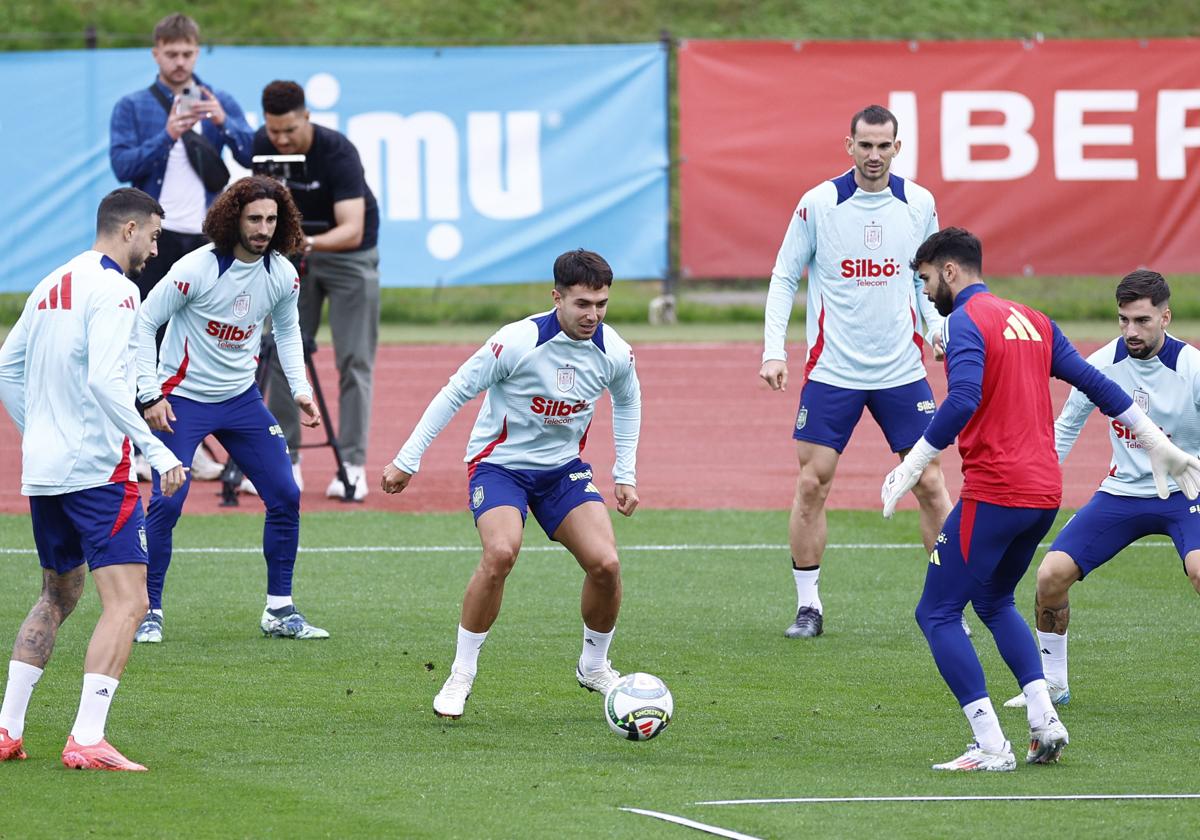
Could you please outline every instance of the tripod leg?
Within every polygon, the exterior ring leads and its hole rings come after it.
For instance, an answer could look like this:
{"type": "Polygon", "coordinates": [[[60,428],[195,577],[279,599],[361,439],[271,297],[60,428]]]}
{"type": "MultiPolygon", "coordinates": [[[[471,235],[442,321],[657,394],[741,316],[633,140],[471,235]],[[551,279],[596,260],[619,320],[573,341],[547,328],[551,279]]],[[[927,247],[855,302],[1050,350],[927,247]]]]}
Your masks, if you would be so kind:
{"type": "Polygon", "coordinates": [[[326,435],[326,442],[333,450],[335,456],[337,468],[336,475],[343,485],[344,491],[343,501],[354,501],[355,485],[349,480],[333,425],[331,421],[327,406],[313,360],[311,351],[305,346],[305,361],[316,402],[324,420],[323,424],[326,435]]]}

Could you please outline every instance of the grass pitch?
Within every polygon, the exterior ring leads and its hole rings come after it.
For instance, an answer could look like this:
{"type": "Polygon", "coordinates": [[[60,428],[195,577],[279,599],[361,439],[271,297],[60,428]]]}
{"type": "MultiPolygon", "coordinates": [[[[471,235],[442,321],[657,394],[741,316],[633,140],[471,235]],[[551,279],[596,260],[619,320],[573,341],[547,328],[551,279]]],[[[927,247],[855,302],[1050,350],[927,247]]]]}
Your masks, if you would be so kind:
{"type": "MultiPolygon", "coordinates": [[[[1026,767],[1009,774],[941,775],[928,766],[959,754],[970,734],[911,617],[926,568],[913,513],[887,524],[874,513],[832,512],[823,586],[827,635],[809,643],[782,638],[795,606],[784,543],[786,513],[642,511],[617,525],[624,566],[625,600],[612,653],[615,667],[660,675],[675,693],[676,718],[661,737],[649,743],[622,742],[607,731],[599,697],[577,687],[572,674],[580,643],[579,568],[531,525],[463,720],[450,724],[432,715],[431,700],[449,670],[462,589],[476,562],[475,534],[467,514],[415,516],[354,512],[305,516],[296,583],[297,604],[333,637],[319,643],[264,639],[257,628],[265,582],[258,517],[183,517],[167,591],[166,642],[136,648],[114,704],[107,734],[126,754],[152,768],[148,774],[80,773],[63,769],[58,758],[78,702],[82,655],[98,610],[92,590],[60,634],[57,652],[34,695],[25,736],[29,760],[0,764],[1,838],[87,835],[489,837],[700,837],[696,831],[619,810],[627,806],[659,811],[754,836],[1010,837],[1016,832],[1056,836],[1187,836],[1200,821],[1200,800],[698,805],[705,800],[823,796],[1010,796],[1200,792],[1195,774],[1197,669],[1193,652],[1196,600],[1171,547],[1144,544],[1128,551],[1073,590],[1072,702],[1063,712],[1073,740],[1058,767],[1026,767]]],[[[6,649],[37,591],[36,561],[31,553],[0,554],[0,648],[6,649]]],[[[1018,690],[981,624],[970,615],[996,705],[1018,690]]],[[[0,547],[31,549],[27,517],[0,519],[0,547]]],[[[1002,725],[1021,755],[1026,732],[1023,711],[1000,709],[1002,725]]],[[[1032,603],[1031,574],[1017,595],[1024,611],[1032,603]]]]}

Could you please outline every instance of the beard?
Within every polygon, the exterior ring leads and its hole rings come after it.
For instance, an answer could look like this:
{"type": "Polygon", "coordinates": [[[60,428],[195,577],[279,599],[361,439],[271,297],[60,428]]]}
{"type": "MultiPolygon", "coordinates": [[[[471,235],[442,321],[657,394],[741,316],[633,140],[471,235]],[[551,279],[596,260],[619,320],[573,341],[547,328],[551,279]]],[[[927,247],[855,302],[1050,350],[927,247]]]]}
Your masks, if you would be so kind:
{"type": "Polygon", "coordinates": [[[268,240],[259,244],[244,236],[240,237],[242,247],[249,252],[258,255],[264,254],[270,246],[271,242],[268,240]]]}
{"type": "Polygon", "coordinates": [[[942,317],[948,317],[953,311],[954,298],[949,288],[944,281],[940,280],[934,292],[933,302],[936,310],[942,317]]]}
{"type": "Polygon", "coordinates": [[[1152,343],[1148,342],[1143,342],[1139,345],[1135,347],[1129,345],[1126,339],[1125,344],[1128,354],[1132,357],[1141,360],[1149,359],[1156,354],[1162,341],[1152,343]]]}

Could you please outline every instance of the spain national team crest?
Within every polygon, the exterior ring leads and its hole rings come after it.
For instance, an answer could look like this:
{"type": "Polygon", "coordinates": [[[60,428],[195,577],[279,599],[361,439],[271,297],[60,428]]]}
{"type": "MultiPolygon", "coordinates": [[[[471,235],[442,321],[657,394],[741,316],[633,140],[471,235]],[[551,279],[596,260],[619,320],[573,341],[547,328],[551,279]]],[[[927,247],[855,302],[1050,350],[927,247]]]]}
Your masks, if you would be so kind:
{"type": "Polygon", "coordinates": [[[247,293],[239,294],[234,300],[233,305],[233,313],[236,318],[244,318],[250,311],[251,296],[247,293]]]}
{"type": "Polygon", "coordinates": [[[473,488],[471,499],[473,509],[478,509],[482,504],[484,500],[484,489],[482,485],[478,485],[473,488]]]}
{"type": "Polygon", "coordinates": [[[880,248],[882,244],[882,226],[878,225],[866,225],[864,228],[864,244],[867,249],[872,250],[876,250],[880,248]]]}
{"type": "Polygon", "coordinates": [[[560,392],[567,392],[573,389],[575,382],[575,369],[571,367],[566,367],[557,369],[557,387],[560,392]]]}
{"type": "Polygon", "coordinates": [[[1149,413],[1149,395],[1147,391],[1139,388],[1134,390],[1133,397],[1135,404],[1145,412],[1149,413]]]}

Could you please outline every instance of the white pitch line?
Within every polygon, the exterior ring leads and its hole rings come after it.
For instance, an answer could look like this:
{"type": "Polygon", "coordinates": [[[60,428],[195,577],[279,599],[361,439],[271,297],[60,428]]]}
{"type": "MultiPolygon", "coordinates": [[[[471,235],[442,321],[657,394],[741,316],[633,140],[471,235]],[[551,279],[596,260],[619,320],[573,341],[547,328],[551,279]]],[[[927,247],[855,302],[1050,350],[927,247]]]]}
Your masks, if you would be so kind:
{"type": "MultiPolygon", "coordinates": [[[[364,545],[352,546],[300,547],[298,552],[310,554],[399,553],[473,553],[479,551],[479,545],[437,545],[425,546],[403,545],[364,545]]],[[[621,552],[772,551],[786,551],[790,548],[785,544],[639,544],[619,546],[621,552]]],[[[920,543],[834,543],[826,545],[826,550],[924,550],[920,543]]],[[[207,547],[175,548],[173,554],[261,554],[262,546],[230,546],[226,547],[207,547]]],[[[37,551],[33,548],[0,547],[0,555],[34,555],[37,551]]],[[[566,550],[558,546],[524,546],[521,553],[557,552],[566,550]]],[[[1140,547],[1171,547],[1173,543],[1165,541],[1152,541],[1136,544],[1140,547]]],[[[1051,543],[1043,543],[1038,547],[1048,547],[1051,543]]]]}
{"type": "Polygon", "coordinates": [[[710,834],[735,840],[761,840],[761,838],[714,826],[681,817],[660,812],[636,808],[621,807],[620,810],[632,813],[648,816],[701,831],[710,834]]]}
{"type": "Polygon", "coordinates": [[[701,801],[693,804],[697,805],[799,804],[854,803],[879,802],[950,802],[973,801],[1058,801],[1111,800],[1177,800],[1200,799],[1200,794],[1190,793],[1186,794],[1073,794],[1051,795],[981,795],[943,796],[939,795],[917,796],[815,797],[701,801]]]}

